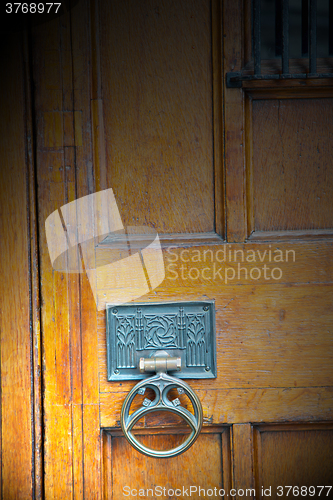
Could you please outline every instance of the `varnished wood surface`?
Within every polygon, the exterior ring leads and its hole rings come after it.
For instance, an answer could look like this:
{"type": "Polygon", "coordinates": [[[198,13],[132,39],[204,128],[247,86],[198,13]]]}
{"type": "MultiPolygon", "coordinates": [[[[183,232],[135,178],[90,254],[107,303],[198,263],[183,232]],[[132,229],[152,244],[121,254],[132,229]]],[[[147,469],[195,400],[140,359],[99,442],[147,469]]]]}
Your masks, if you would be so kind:
{"type": "MultiPolygon", "coordinates": [[[[195,389],[203,405],[204,417],[204,424],[208,425],[215,424],[226,424],[251,422],[289,422],[318,421],[332,420],[332,386],[315,388],[293,388],[287,387],[283,388],[233,389],[208,389],[197,388],[195,382],[190,382],[191,386],[195,389]]],[[[112,393],[101,393],[100,398],[100,419],[102,427],[120,427],[120,415],[121,407],[129,390],[119,391],[112,393]]],[[[161,422],[155,421],[155,426],[159,426],[161,422]]],[[[175,424],[171,419],[171,425],[175,424]]],[[[162,425],[166,425],[165,420],[162,425]]]]}
{"type": "MultiPolygon", "coordinates": [[[[118,498],[124,480],[137,479],[148,485],[150,476],[166,485],[169,470],[173,478],[249,488],[254,468],[256,485],[301,480],[290,458],[296,456],[305,471],[322,471],[325,482],[331,462],[331,429],[317,422],[332,421],[332,251],[330,199],[313,201],[310,191],[331,187],[328,114],[324,125],[313,126],[333,91],[307,89],[296,98],[295,90],[258,89],[249,91],[247,100],[240,89],[224,89],[223,71],[240,69],[243,56],[241,2],[198,2],[192,4],[146,1],[141,10],[135,2],[79,2],[70,13],[32,30],[32,68],[24,66],[35,92],[31,117],[25,108],[22,57],[7,58],[13,80],[2,78],[5,87],[2,125],[7,153],[2,156],[6,169],[2,169],[1,216],[2,230],[1,281],[2,469],[2,499],[42,497],[38,406],[33,407],[32,393],[40,405],[40,367],[43,373],[44,498],[48,499],[118,498]],[[133,382],[111,383],[106,378],[105,311],[98,312],[87,276],[53,271],[45,239],[45,218],[66,203],[109,186],[114,188],[125,225],[146,224],[166,233],[163,254],[167,274],[162,284],[139,301],[216,300],[218,379],[189,381],[204,404],[204,431],[194,448],[169,465],[138,455],[119,434],[120,408],[133,382]],[[272,238],[267,218],[284,219],[297,232],[324,225],[326,232],[317,240],[318,233],[301,233],[296,243],[287,231],[279,241],[241,243],[249,236],[253,217],[259,213],[266,237],[272,238]],[[297,189],[282,192],[262,160],[263,150],[276,127],[284,139],[274,146],[274,155],[287,170],[303,199],[295,204],[297,189]],[[285,258],[272,264],[282,270],[281,280],[244,277],[253,267],[272,266],[268,251],[281,250],[285,258]],[[307,179],[293,159],[295,130],[302,136],[298,143],[308,150],[307,179]],[[327,139],[319,153],[308,138],[310,133],[292,126],[295,117],[308,125],[319,146],[321,133],[327,139]],[[224,275],[226,267],[236,272],[240,263],[242,278],[227,281],[214,272],[214,262],[224,275]],[[236,260],[210,260],[210,253],[224,250],[239,251],[236,260]],[[275,188],[288,208],[269,212],[275,188]],[[36,130],[36,167],[31,157],[33,148],[26,139],[36,130]],[[39,348],[39,278],[41,298],[42,367],[39,348]],[[308,226],[305,213],[310,199],[316,220],[308,226]],[[262,128],[260,122],[273,108],[276,120],[262,128]],[[321,158],[322,175],[318,178],[312,173],[315,158],[321,158]],[[239,257],[249,250],[255,253],[255,262],[239,257]],[[38,228],[35,232],[33,198],[36,202],[38,228]],[[226,227],[229,244],[215,236],[215,231],[224,236],[226,227]],[[295,251],[295,259],[286,261],[284,252],[295,251]],[[276,118],[278,99],[285,112],[276,118]],[[313,430],[303,427],[306,421],[315,422],[313,430]],[[125,15],[125,7],[132,5],[130,20],[125,15]],[[166,33],[167,26],[176,26],[176,33],[166,33]],[[199,273],[197,278],[188,278],[189,272],[199,273]],[[282,424],[273,429],[264,423],[282,424]],[[218,30],[222,15],[223,33],[218,30]],[[116,84],[120,74],[123,87],[116,84]]],[[[178,420],[155,414],[140,423],[147,442],[161,442],[161,427],[165,446],[178,439],[178,420]]],[[[274,219],[274,231],[280,227],[274,219]]]]}
{"type": "Polygon", "coordinates": [[[333,458],[332,448],[333,432],[332,425],[317,426],[313,424],[302,428],[296,426],[287,428],[274,426],[273,428],[265,427],[254,427],[255,450],[256,489],[258,493],[257,498],[267,498],[262,493],[262,488],[271,488],[271,499],[287,498],[286,485],[298,487],[300,492],[302,486],[307,488],[307,495],[303,494],[304,498],[319,498],[323,495],[327,498],[333,498],[332,490],[324,489],[319,497],[318,485],[330,486],[332,482],[333,458]],[[315,494],[309,495],[309,486],[315,486],[315,494]],[[283,495],[281,497],[281,489],[277,488],[284,485],[283,495]]]}
{"type": "Polygon", "coordinates": [[[224,2],[223,7],[223,53],[224,97],[224,157],[225,179],[226,225],[227,241],[232,242],[244,242],[247,236],[246,218],[245,175],[245,149],[244,145],[245,137],[244,95],[241,89],[227,89],[225,83],[226,73],[230,71],[240,71],[243,65],[243,32],[242,25],[243,3],[239,0],[231,2],[224,2]]]}
{"type": "MultiPolygon", "coordinates": [[[[229,428],[220,433],[203,433],[189,450],[180,456],[163,460],[163,468],[161,464],[161,460],[148,458],[134,450],[129,444],[124,437],[109,436],[105,431],[103,442],[105,461],[104,465],[106,473],[105,484],[113,485],[113,492],[106,488],[105,499],[120,498],[129,489],[123,489],[128,485],[131,490],[136,488],[138,496],[140,489],[154,488],[158,486],[165,487],[166,491],[187,488],[188,494],[190,486],[198,488],[198,492],[192,491],[192,497],[199,497],[199,486],[205,489],[224,488],[229,490],[231,482],[229,457],[230,452],[229,443],[229,428]],[[112,463],[113,478],[109,477],[112,463]]],[[[175,446],[182,437],[178,435],[154,435],[140,436],[140,440],[147,446],[171,448],[175,446]]],[[[172,494],[166,494],[166,498],[172,498],[172,494]]],[[[154,497],[151,491],[150,496],[154,497]]]]}
{"type": "MultiPolygon", "coordinates": [[[[304,57],[305,58],[293,58],[289,59],[289,69],[291,74],[307,74],[309,67],[309,59],[304,57]]],[[[282,69],[282,63],[281,58],[275,58],[271,59],[262,60],[261,65],[262,74],[280,74],[282,69]]],[[[317,73],[321,74],[328,73],[332,73],[332,68],[333,58],[325,58],[317,57],[317,73]]],[[[254,68],[254,62],[252,58],[251,62],[247,62],[247,63],[244,69],[244,74],[253,74],[254,68]]]]}
{"type": "Polygon", "coordinates": [[[300,86],[302,87],[286,88],[276,88],[269,86],[270,87],[259,89],[252,89],[246,92],[246,96],[247,95],[256,100],[279,99],[296,99],[313,98],[311,99],[320,98],[329,98],[333,97],[333,90],[332,86],[324,88],[311,88],[300,86]]]}
{"type": "MultiPolygon", "coordinates": [[[[166,279],[156,291],[139,299],[145,301],[214,299],[216,308],[217,354],[218,379],[191,381],[192,385],[199,393],[203,402],[205,421],[221,423],[256,421],[283,421],[305,419],[323,420],[332,418],[331,402],[332,398],[332,355],[330,338],[332,329],[332,272],[331,259],[332,243],[328,241],[316,241],[309,243],[297,243],[225,245],[227,261],[231,250],[231,261],[219,264],[223,270],[229,265],[237,271],[237,256],[243,269],[241,279],[226,283],[223,279],[207,280],[203,279],[193,280],[188,278],[191,268],[212,273],[214,257],[222,258],[221,246],[183,249],[172,248],[172,253],[165,250],[166,279]],[[249,272],[254,263],[242,262],[242,255],[266,255],[263,261],[270,266],[269,251],[277,250],[282,252],[284,262],[272,264],[281,267],[283,276],[280,281],[268,280],[244,280],[245,269],[249,272]],[[171,260],[174,264],[173,271],[178,270],[178,280],[167,269],[171,260]],[[292,250],[287,263],[286,252],[292,250]]],[[[129,382],[108,382],[106,374],[105,317],[102,311],[99,315],[99,353],[101,404],[101,421],[103,426],[113,426],[119,421],[121,403],[120,390],[124,395],[134,384],[129,382]]]]}
{"type": "Polygon", "coordinates": [[[211,55],[211,23],[210,2],[194,1],[190,4],[176,1],[159,1],[139,2],[127,0],[122,2],[100,2],[101,36],[101,73],[103,93],[105,137],[107,148],[108,187],[113,187],[124,226],[146,225],[155,227],[158,231],[169,233],[203,232],[213,230],[215,225],[214,205],[212,96],[213,90],[211,55]]]}
{"type": "Polygon", "coordinates": [[[224,132],[223,109],[223,96],[224,92],[223,85],[223,42],[222,25],[223,21],[222,14],[222,6],[220,0],[212,0],[211,5],[212,41],[212,60],[213,82],[213,139],[214,161],[214,176],[215,198],[215,232],[225,240],[226,236],[225,177],[225,173],[223,161],[223,140],[224,132]]]}
{"type": "Polygon", "coordinates": [[[248,239],[248,241],[269,241],[271,242],[275,240],[285,241],[302,240],[308,241],[311,240],[325,239],[330,240],[333,236],[333,229],[310,229],[306,230],[298,230],[276,231],[253,231],[253,232],[248,239]]]}
{"type": "Polygon", "coordinates": [[[23,40],[24,70],[25,74],[24,80],[25,84],[26,114],[26,128],[27,140],[26,151],[29,195],[29,210],[30,254],[31,297],[30,301],[31,305],[31,319],[32,345],[31,368],[33,372],[33,425],[34,429],[33,438],[34,454],[33,458],[34,462],[34,469],[33,488],[36,500],[43,498],[44,483],[43,456],[43,415],[42,400],[43,396],[42,383],[42,352],[41,331],[40,314],[39,261],[38,234],[38,228],[36,194],[35,188],[36,184],[36,170],[34,150],[35,150],[35,137],[33,121],[33,111],[32,84],[30,71],[31,65],[30,41],[26,32],[24,33],[23,40]]]}
{"type": "MultiPolygon", "coordinates": [[[[77,329],[77,350],[73,351],[71,359],[72,367],[76,370],[78,393],[76,402],[80,411],[80,416],[78,433],[81,448],[78,457],[78,483],[82,489],[82,497],[99,500],[102,496],[100,424],[99,426],[98,363],[98,351],[97,338],[91,333],[97,330],[96,306],[91,293],[91,288],[87,277],[84,273],[80,278],[80,297],[75,296],[75,301],[80,304],[79,315],[74,322],[77,329]]],[[[74,110],[80,110],[82,117],[82,132],[83,136],[82,147],[76,148],[76,198],[81,197],[104,188],[105,184],[103,167],[104,143],[92,132],[94,101],[89,107],[89,98],[95,98],[94,92],[99,96],[101,92],[99,88],[93,86],[94,77],[100,78],[98,74],[94,76],[94,67],[90,67],[91,63],[98,65],[98,55],[91,54],[89,45],[86,40],[98,38],[98,18],[96,13],[95,25],[91,12],[95,7],[95,3],[86,1],[79,4],[72,10],[73,50],[73,66],[74,110]],[[93,170],[97,154],[101,160],[100,170],[93,170]]],[[[75,481],[72,492],[80,498],[76,492],[78,488],[75,481]]]]}
{"type": "Polygon", "coordinates": [[[44,398],[44,436],[45,498],[101,498],[101,485],[99,409],[97,351],[96,339],[92,334],[96,329],[96,319],[95,304],[87,277],[53,271],[48,253],[44,227],[45,219],[56,209],[95,190],[92,168],[93,151],[96,159],[100,154],[100,140],[92,132],[91,123],[89,70],[90,50],[86,42],[89,38],[89,2],[81,2],[78,6],[61,18],[35,28],[33,35],[33,76],[36,89],[36,119],[39,132],[37,146],[38,208],[40,245],[43,343],[44,398]]]}
{"type": "Polygon", "coordinates": [[[26,134],[26,126],[25,71],[21,34],[15,34],[2,40],[1,63],[3,70],[0,85],[0,107],[1,111],[0,132],[0,155],[1,159],[0,180],[0,228],[1,242],[0,265],[0,290],[1,376],[1,482],[0,497],[5,500],[24,498],[34,498],[35,478],[35,460],[33,438],[34,434],[33,411],[33,370],[31,360],[33,353],[33,331],[31,323],[34,315],[32,311],[32,295],[30,231],[29,219],[31,206],[29,206],[29,167],[26,154],[28,138],[26,134]]]}
{"type": "MultiPolygon", "coordinates": [[[[73,475],[77,481],[75,457],[71,456],[81,451],[77,445],[73,450],[73,445],[76,441],[72,428],[72,420],[75,426],[77,419],[77,412],[72,412],[71,400],[72,392],[72,380],[75,380],[73,389],[75,394],[76,370],[72,373],[69,350],[72,345],[75,352],[77,329],[74,318],[78,318],[78,305],[75,297],[78,293],[78,276],[54,273],[50,262],[45,235],[44,222],[47,216],[67,201],[75,199],[75,177],[73,147],[74,139],[72,121],[68,120],[66,130],[66,138],[64,137],[65,121],[64,113],[72,113],[71,84],[71,60],[69,29],[69,14],[60,20],[56,19],[50,23],[36,27],[33,32],[33,77],[36,90],[35,108],[37,127],[40,132],[37,137],[38,210],[41,274],[41,292],[43,299],[41,318],[43,334],[44,421],[44,442],[45,497],[56,498],[70,496],[72,491],[73,475]]],[[[81,490],[79,482],[77,490],[81,490]]]]}
{"type": "MultiPolygon", "coordinates": [[[[234,485],[237,491],[237,499],[241,498],[243,496],[241,490],[245,491],[252,489],[254,485],[253,470],[253,445],[252,426],[248,423],[246,424],[237,424],[232,426],[233,450],[233,465],[234,485]]],[[[255,496],[246,494],[248,497],[252,498],[255,496]]]]}
{"type": "Polygon", "coordinates": [[[32,421],[31,423],[32,405],[31,368],[30,364],[31,348],[30,315],[30,261],[23,255],[29,255],[28,198],[25,153],[25,131],[24,114],[25,110],[24,87],[24,70],[22,48],[18,35],[11,37],[6,49],[2,54],[2,65],[7,69],[1,81],[1,107],[2,111],[1,132],[1,255],[1,394],[2,401],[1,412],[2,436],[2,498],[18,498],[22,495],[27,498],[32,498],[33,477],[32,421]],[[21,283],[20,289],[16,288],[15,283],[21,283]],[[19,436],[20,454],[17,450],[19,436]]]}
{"type": "MultiPolygon", "coordinates": [[[[216,309],[216,323],[219,376],[217,380],[195,381],[197,387],[260,387],[294,387],[329,386],[332,382],[330,335],[332,330],[332,284],[331,243],[323,242],[279,244],[278,248],[285,262],[275,263],[269,262],[269,250],[274,256],[275,245],[266,244],[226,245],[227,255],[230,248],[232,262],[217,264],[223,273],[226,266],[235,269],[235,279],[226,283],[223,274],[221,279],[217,276],[215,280],[189,279],[191,267],[201,272],[206,267],[205,276],[214,274],[211,256],[220,257],[224,254],[217,254],[221,247],[208,247],[199,249],[172,249],[173,254],[165,251],[166,279],[157,290],[158,298],[154,292],[140,299],[146,301],[215,299],[216,309]],[[246,249],[264,254],[266,250],[266,266],[279,266],[282,272],[282,280],[266,279],[262,276],[260,280],[244,279],[245,271],[250,272],[253,262],[234,262],[234,251],[242,250],[244,254],[238,252],[237,257],[246,256],[246,249]],[[174,262],[177,256],[177,261],[171,269],[178,272],[178,279],[169,271],[169,258],[174,262]],[[286,263],[286,252],[291,250],[290,260],[286,263]],[[238,263],[243,269],[238,280],[238,263]],[[180,266],[183,266],[184,276],[183,280],[180,266]],[[252,366],[256,366],[255,374],[252,366]]],[[[115,381],[111,384],[106,380],[105,317],[102,311],[99,315],[99,338],[101,378],[100,391],[107,392],[115,390],[115,381]]],[[[255,266],[260,267],[264,264],[255,262],[255,266]]]]}
{"type": "Polygon", "coordinates": [[[295,92],[298,93],[300,88],[306,90],[310,93],[313,93],[318,90],[322,91],[324,94],[326,90],[331,90],[332,86],[332,78],[310,78],[294,79],[276,79],[268,81],[266,80],[256,80],[245,82],[247,81],[242,82],[242,87],[243,89],[252,93],[252,91],[257,91],[261,92],[267,90],[271,92],[274,88],[275,92],[284,91],[286,94],[295,92]]]}
{"type": "MultiPolygon", "coordinates": [[[[165,279],[160,288],[165,289],[170,288],[181,289],[196,286],[208,287],[216,285],[222,289],[224,285],[255,285],[289,284],[332,283],[333,277],[333,268],[331,260],[333,238],[321,238],[311,241],[311,237],[296,241],[286,241],[288,234],[281,234],[281,241],[252,242],[251,240],[245,244],[197,245],[192,248],[177,247],[177,243],[163,250],[165,273],[165,279]],[[277,271],[272,273],[275,267],[281,269],[281,273],[277,271]],[[260,272],[250,272],[254,268],[259,268],[260,272]],[[263,269],[263,265],[267,265],[266,276],[263,269]],[[231,271],[226,269],[233,269],[235,274],[231,271]]],[[[293,235],[293,231],[289,235],[293,235]]]]}
{"type": "Polygon", "coordinates": [[[333,101],[329,99],[305,99],[301,101],[293,99],[277,101],[253,101],[253,148],[254,220],[255,231],[322,229],[333,227],[333,175],[331,166],[332,148],[332,111],[333,101]]]}

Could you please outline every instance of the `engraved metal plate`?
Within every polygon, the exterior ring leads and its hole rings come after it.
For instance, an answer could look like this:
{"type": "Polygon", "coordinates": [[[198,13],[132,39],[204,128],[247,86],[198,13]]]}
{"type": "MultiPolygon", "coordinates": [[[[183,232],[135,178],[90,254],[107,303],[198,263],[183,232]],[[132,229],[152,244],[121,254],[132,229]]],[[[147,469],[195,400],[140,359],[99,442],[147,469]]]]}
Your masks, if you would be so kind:
{"type": "Polygon", "coordinates": [[[169,372],[173,376],[181,378],[216,378],[215,315],[215,308],[214,301],[152,303],[135,303],[124,305],[106,305],[108,380],[137,380],[146,378],[147,374],[139,374],[139,358],[144,357],[153,357],[157,351],[165,351],[171,356],[181,356],[182,366],[181,372],[169,372]]]}

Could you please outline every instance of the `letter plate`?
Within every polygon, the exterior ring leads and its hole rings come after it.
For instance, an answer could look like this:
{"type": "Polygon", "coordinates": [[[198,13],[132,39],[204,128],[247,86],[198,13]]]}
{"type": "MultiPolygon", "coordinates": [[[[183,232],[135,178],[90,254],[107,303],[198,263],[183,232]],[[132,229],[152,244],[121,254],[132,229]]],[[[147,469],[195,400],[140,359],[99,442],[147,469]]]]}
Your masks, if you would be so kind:
{"type": "Polygon", "coordinates": [[[216,378],[215,310],[214,301],[152,303],[133,303],[125,305],[106,305],[108,381],[135,380],[147,378],[147,374],[140,373],[139,363],[141,358],[153,357],[162,351],[168,356],[181,358],[181,373],[176,371],[171,373],[174,377],[197,379],[216,378]]]}

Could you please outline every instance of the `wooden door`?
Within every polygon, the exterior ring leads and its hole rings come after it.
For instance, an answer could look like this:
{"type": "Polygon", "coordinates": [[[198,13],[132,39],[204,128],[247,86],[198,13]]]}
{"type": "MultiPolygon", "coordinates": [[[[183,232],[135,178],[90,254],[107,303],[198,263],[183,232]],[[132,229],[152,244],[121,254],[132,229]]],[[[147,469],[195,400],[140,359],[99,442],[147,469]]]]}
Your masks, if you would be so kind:
{"type": "MultiPolygon", "coordinates": [[[[225,88],[225,72],[239,70],[249,61],[248,6],[241,1],[110,0],[97,2],[82,0],[51,21],[32,27],[31,33],[13,33],[4,46],[2,90],[1,252],[2,498],[85,499],[151,497],[204,496],[217,497],[221,489],[234,498],[253,497],[319,496],[319,486],[332,486],[333,455],[332,398],[332,191],[331,144],[332,92],[330,80],[306,83],[256,84],[237,89],[225,88]],[[124,227],[147,226],[158,232],[163,249],[165,280],[135,301],[216,300],[217,379],[189,381],[203,402],[204,429],[192,448],[175,459],[159,460],[140,455],[125,441],[119,426],[121,405],[133,382],[107,382],[104,283],[97,283],[97,304],[86,273],[65,273],[52,269],[44,224],[50,213],[75,200],[110,187],[113,191],[124,227]]],[[[184,430],[177,420],[164,416],[146,417],[139,430],[146,445],[171,447],[182,438],[184,430]]],[[[115,252],[101,240],[95,252],[115,252]]],[[[333,493],[324,487],[320,496],[333,493]]]]}

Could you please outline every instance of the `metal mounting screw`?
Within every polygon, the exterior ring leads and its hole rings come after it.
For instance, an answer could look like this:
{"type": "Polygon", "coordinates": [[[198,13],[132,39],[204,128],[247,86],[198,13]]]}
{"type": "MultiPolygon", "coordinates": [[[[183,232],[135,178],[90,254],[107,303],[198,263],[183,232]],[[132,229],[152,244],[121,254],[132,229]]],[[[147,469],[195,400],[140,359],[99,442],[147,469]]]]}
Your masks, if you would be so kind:
{"type": "Polygon", "coordinates": [[[113,313],[116,314],[118,313],[118,309],[113,309],[113,313]]]}
{"type": "Polygon", "coordinates": [[[115,369],[114,371],[114,375],[115,373],[116,375],[120,373],[121,372],[117,369],[115,369]]]}
{"type": "Polygon", "coordinates": [[[205,369],[205,371],[208,371],[206,372],[210,371],[210,367],[208,366],[206,366],[205,369]]]}
{"type": "Polygon", "coordinates": [[[208,311],[209,310],[209,306],[204,306],[203,309],[204,311],[208,311]]]}

